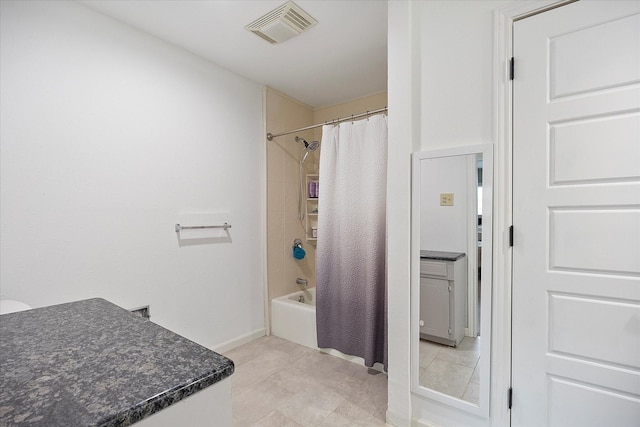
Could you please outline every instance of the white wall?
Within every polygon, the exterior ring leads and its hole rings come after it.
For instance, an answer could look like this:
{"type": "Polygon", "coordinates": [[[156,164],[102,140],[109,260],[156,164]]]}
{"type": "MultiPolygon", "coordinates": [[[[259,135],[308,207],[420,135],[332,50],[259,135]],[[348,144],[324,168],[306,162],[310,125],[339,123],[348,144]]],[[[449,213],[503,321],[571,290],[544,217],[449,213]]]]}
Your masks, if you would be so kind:
{"type": "Polygon", "coordinates": [[[469,246],[469,232],[468,228],[470,211],[468,189],[469,179],[468,173],[469,165],[467,156],[457,156],[421,160],[421,197],[420,246],[421,250],[431,250],[467,253],[469,246]],[[454,206],[440,206],[440,193],[450,193],[454,195],[454,206]]]}
{"type": "Polygon", "coordinates": [[[415,32],[420,44],[421,91],[420,110],[421,146],[423,150],[473,144],[493,143],[493,48],[493,13],[496,8],[511,1],[469,0],[465,1],[435,0],[414,3],[415,32]]]}
{"type": "Polygon", "coordinates": [[[411,153],[419,147],[419,139],[415,135],[417,120],[413,120],[415,72],[413,34],[409,30],[412,26],[412,3],[404,1],[389,1],[388,6],[388,141],[387,184],[387,257],[388,333],[388,401],[387,420],[391,425],[408,426],[411,420],[410,389],[410,288],[411,266],[410,262],[411,244],[411,153]]]}
{"type": "Polygon", "coordinates": [[[168,44],[94,12],[74,2],[2,1],[0,45],[0,144],[1,297],[22,300],[36,307],[99,296],[126,308],[150,304],[152,320],[199,343],[211,347],[264,328],[262,207],[263,154],[262,87],[168,44]],[[232,224],[231,239],[179,246],[174,227],[184,212],[216,212],[232,224]]]}
{"type": "Polygon", "coordinates": [[[511,1],[434,1],[419,2],[389,2],[389,143],[389,203],[394,203],[388,210],[389,274],[389,329],[394,331],[393,347],[390,337],[389,397],[389,416],[394,425],[407,425],[407,414],[425,425],[491,425],[492,419],[485,420],[406,392],[410,389],[410,378],[401,363],[409,363],[410,279],[406,273],[410,268],[417,277],[415,262],[412,266],[406,245],[411,239],[420,239],[412,234],[406,210],[410,203],[410,185],[406,179],[411,163],[411,151],[424,150],[493,142],[493,25],[493,10],[511,1]]]}

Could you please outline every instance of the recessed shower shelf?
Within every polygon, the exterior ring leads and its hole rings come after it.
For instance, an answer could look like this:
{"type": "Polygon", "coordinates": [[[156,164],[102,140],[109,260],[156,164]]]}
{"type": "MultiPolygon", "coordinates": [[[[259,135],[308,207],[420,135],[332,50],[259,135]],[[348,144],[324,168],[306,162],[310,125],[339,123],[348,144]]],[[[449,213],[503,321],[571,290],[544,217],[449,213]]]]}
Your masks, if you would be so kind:
{"type": "MultiPolygon", "coordinates": [[[[314,231],[317,236],[318,214],[318,197],[307,197],[306,204],[305,226],[306,232],[306,241],[313,242],[317,241],[317,237],[314,236],[314,231]]],[[[307,196],[310,194],[310,184],[312,182],[318,184],[319,182],[319,174],[306,174],[306,186],[307,196]]],[[[317,185],[315,190],[317,192],[317,185]]]]}

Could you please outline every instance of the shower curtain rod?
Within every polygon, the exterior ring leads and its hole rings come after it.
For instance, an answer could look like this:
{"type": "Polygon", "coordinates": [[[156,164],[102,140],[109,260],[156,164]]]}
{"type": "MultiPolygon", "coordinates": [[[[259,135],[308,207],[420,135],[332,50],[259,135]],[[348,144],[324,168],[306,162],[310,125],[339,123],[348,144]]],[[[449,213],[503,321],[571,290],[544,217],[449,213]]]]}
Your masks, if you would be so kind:
{"type": "Polygon", "coordinates": [[[369,111],[344,118],[339,118],[322,123],[309,126],[297,129],[276,134],[267,133],[267,140],[270,141],[277,137],[286,135],[307,130],[319,127],[326,125],[335,124],[356,119],[362,117],[368,116],[388,111],[388,107],[385,107],[380,109],[369,111]]]}

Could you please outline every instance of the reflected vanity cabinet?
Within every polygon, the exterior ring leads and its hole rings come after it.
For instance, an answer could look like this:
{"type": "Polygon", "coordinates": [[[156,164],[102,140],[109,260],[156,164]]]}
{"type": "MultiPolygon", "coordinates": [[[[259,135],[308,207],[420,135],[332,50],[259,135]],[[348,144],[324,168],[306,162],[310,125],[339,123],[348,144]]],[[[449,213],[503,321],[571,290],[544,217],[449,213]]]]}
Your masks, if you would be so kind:
{"type": "Polygon", "coordinates": [[[464,332],[466,321],[465,317],[467,286],[467,256],[463,253],[458,253],[422,250],[420,262],[420,338],[446,345],[457,346],[464,337],[464,332]]]}

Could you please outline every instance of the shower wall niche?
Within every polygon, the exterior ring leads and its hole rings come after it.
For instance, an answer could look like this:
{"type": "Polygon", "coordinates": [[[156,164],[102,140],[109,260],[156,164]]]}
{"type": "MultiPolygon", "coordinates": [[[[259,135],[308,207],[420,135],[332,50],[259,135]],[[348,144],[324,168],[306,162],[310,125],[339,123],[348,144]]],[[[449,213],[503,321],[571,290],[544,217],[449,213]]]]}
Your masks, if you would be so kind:
{"type": "Polygon", "coordinates": [[[319,174],[306,174],[306,184],[305,191],[306,195],[305,204],[305,220],[306,240],[315,243],[317,239],[318,209],[319,179],[319,174]]]}
{"type": "MultiPolygon", "coordinates": [[[[320,153],[321,149],[310,152],[304,164],[303,177],[305,184],[305,217],[302,221],[298,219],[299,163],[302,146],[294,141],[296,136],[304,138],[308,141],[321,140],[323,131],[319,128],[275,138],[271,141],[264,140],[267,147],[267,266],[268,296],[269,300],[301,290],[295,282],[298,277],[307,279],[310,287],[315,286],[316,279],[315,264],[316,239],[312,237],[312,224],[317,223],[317,216],[308,216],[313,210],[314,200],[308,197],[308,179],[323,180],[318,176],[320,153]],[[292,256],[292,243],[295,238],[299,238],[304,242],[305,258],[301,260],[295,260],[292,256]]],[[[266,89],[266,120],[267,132],[278,133],[378,109],[387,106],[387,93],[385,92],[336,105],[314,109],[290,97],[271,88],[266,89]]]]}

